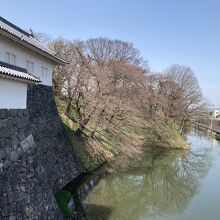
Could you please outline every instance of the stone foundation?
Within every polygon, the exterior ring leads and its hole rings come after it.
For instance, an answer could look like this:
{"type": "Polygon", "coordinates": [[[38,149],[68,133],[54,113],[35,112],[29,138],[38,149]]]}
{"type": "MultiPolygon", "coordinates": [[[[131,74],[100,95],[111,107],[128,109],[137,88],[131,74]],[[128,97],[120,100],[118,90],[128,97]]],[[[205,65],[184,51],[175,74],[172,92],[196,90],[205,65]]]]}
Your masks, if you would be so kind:
{"type": "Polygon", "coordinates": [[[62,122],[58,114],[53,96],[53,92],[51,87],[42,85],[31,85],[28,87],[27,110],[0,110],[0,202],[0,213],[4,219],[62,219],[61,215],[54,197],[54,192],[60,189],[74,178],[81,173],[81,166],[66,135],[62,122]]]}

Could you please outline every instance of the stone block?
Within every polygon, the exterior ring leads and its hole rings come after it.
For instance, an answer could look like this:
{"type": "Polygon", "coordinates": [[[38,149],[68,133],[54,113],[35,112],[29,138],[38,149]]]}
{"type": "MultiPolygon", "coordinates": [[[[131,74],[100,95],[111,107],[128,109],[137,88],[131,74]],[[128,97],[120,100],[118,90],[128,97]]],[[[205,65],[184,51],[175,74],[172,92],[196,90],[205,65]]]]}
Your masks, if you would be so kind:
{"type": "Polygon", "coordinates": [[[14,117],[18,115],[18,110],[16,109],[10,109],[9,111],[9,115],[10,117],[14,117]]]}
{"type": "Polygon", "coordinates": [[[0,119],[4,119],[8,117],[9,113],[7,109],[0,109],[0,119]]]}
{"type": "Polygon", "coordinates": [[[11,117],[11,122],[12,126],[17,126],[17,117],[13,117],[12,119],[11,117]]]}
{"type": "Polygon", "coordinates": [[[26,116],[30,115],[29,114],[29,113],[28,109],[24,109],[23,111],[23,115],[26,116]]]}
{"type": "Polygon", "coordinates": [[[18,136],[20,140],[21,141],[25,139],[25,133],[23,129],[18,131],[18,136]]]}
{"type": "Polygon", "coordinates": [[[29,126],[26,126],[25,131],[24,129],[25,137],[26,137],[30,135],[31,134],[31,130],[29,126]]]}
{"type": "Polygon", "coordinates": [[[13,162],[18,160],[18,153],[14,151],[12,151],[10,157],[10,161],[12,161],[13,162]]]}
{"type": "Polygon", "coordinates": [[[85,191],[87,192],[89,189],[89,187],[86,183],[84,186],[85,191]]]}
{"type": "Polygon", "coordinates": [[[0,160],[0,173],[3,173],[3,164],[0,160]]]}
{"type": "Polygon", "coordinates": [[[27,116],[21,116],[23,117],[19,117],[17,120],[17,128],[20,128],[18,129],[23,128],[29,124],[29,117],[27,116]]]}
{"type": "Polygon", "coordinates": [[[5,148],[6,155],[10,155],[10,154],[12,150],[12,148],[8,146],[5,148]]]}
{"type": "Polygon", "coordinates": [[[11,146],[10,137],[6,138],[5,139],[5,146],[8,147],[6,146],[11,146]]]}
{"type": "Polygon", "coordinates": [[[33,207],[31,206],[26,206],[25,209],[26,216],[31,216],[33,211],[34,211],[33,207]]]}
{"type": "MultiPolygon", "coordinates": [[[[7,174],[5,173],[1,173],[0,176],[0,184],[4,184],[2,185],[7,184],[7,174]]],[[[2,197],[6,197],[7,197],[7,193],[6,195],[5,192],[0,195],[2,196],[1,198],[2,200],[2,197]]],[[[4,169],[4,164],[3,166],[3,171],[4,169]]]]}
{"type": "Polygon", "coordinates": [[[21,147],[20,146],[17,150],[19,160],[20,159],[22,159],[23,155],[23,151],[21,147]]]}
{"type": "Polygon", "coordinates": [[[70,201],[68,202],[67,206],[69,210],[74,211],[75,210],[75,206],[73,198],[71,197],[70,201]]]}
{"type": "Polygon", "coordinates": [[[95,184],[94,180],[90,180],[90,185],[93,187],[95,184]]]}
{"type": "Polygon", "coordinates": [[[5,138],[0,138],[0,148],[2,148],[5,144],[5,138]]]}
{"type": "Polygon", "coordinates": [[[17,111],[17,115],[20,117],[24,115],[24,110],[22,109],[18,109],[17,111]]]}
{"type": "Polygon", "coordinates": [[[9,127],[3,127],[5,128],[1,128],[0,131],[0,138],[3,138],[10,137],[11,133],[11,131],[9,127]]]}
{"type": "Polygon", "coordinates": [[[5,171],[6,170],[10,167],[10,162],[8,160],[4,163],[3,167],[5,171]]]}
{"type": "Polygon", "coordinates": [[[1,152],[0,150],[0,161],[4,160],[7,156],[6,151],[4,148],[1,152]]]}
{"type": "Polygon", "coordinates": [[[34,139],[32,134],[30,135],[23,140],[20,144],[23,150],[26,151],[31,148],[35,145],[34,139]]]}
{"type": "Polygon", "coordinates": [[[15,126],[11,126],[11,135],[16,135],[18,130],[15,126]]]}
{"type": "Polygon", "coordinates": [[[33,156],[36,152],[36,145],[33,145],[30,150],[30,152],[33,156]]]}
{"type": "Polygon", "coordinates": [[[17,147],[19,143],[19,139],[16,135],[12,135],[11,138],[11,146],[15,148],[17,147]]]}
{"type": "Polygon", "coordinates": [[[9,220],[16,220],[17,219],[16,216],[11,215],[10,217],[9,215],[9,220]]]}
{"type": "Polygon", "coordinates": [[[0,129],[7,127],[8,121],[7,119],[0,119],[0,129]]]}

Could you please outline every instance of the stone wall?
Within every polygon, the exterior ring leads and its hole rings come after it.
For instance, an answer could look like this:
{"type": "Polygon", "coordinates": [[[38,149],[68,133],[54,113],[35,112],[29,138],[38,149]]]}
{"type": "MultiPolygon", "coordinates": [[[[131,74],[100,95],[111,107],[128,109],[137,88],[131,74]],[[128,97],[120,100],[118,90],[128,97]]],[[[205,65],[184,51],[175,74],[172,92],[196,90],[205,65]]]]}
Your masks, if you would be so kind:
{"type": "Polygon", "coordinates": [[[0,110],[0,202],[0,211],[3,219],[62,219],[61,215],[54,197],[54,192],[60,189],[82,172],[79,162],[67,137],[61,120],[58,114],[53,96],[53,92],[51,87],[42,85],[31,85],[28,87],[27,110],[0,110]]]}
{"type": "Polygon", "coordinates": [[[15,110],[17,109],[10,110],[4,109],[0,109],[0,168],[1,172],[7,169],[10,163],[16,162],[18,158],[22,157],[22,151],[26,151],[26,148],[22,148],[22,146],[18,144],[23,141],[29,134],[30,136],[29,129],[29,120],[28,111],[26,110],[15,110]]]}
{"type": "Polygon", "coordinates": [[[219,129],[213,128],[211,129],[209,126],[198,123],[196,124],[196,128],[204,132],[205,132],[210,136],[218,140],[220,140],[220,133],[219,129]]]}

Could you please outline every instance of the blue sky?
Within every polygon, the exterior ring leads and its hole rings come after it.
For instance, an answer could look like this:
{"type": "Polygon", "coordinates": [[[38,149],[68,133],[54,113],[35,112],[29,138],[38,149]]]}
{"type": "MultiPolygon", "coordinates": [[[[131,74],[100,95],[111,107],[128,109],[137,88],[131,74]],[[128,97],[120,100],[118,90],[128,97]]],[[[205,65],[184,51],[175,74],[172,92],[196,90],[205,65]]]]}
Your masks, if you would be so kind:
{"type": "Polygon", "coordinates": [[[34,31],[49,33],[52,37],[60,37],[71,39],[86,39],[96,37],[106,37],[114,39],[119,39],[132,42],[135,47],[139,48],[143,56],[149,63],[151,70],[160,72],[173,64],[183,64],[191,67],[195,73],[200,83],[204,95],[215,105],[220,106],[220,43],[220,0],[77,0],[58,0],[54,1],[48,0],[39,0],[35,1],[27,0],[12,1],[0,0],[0,15],[22,28],[27,29],[31,27],[34,31]]]}

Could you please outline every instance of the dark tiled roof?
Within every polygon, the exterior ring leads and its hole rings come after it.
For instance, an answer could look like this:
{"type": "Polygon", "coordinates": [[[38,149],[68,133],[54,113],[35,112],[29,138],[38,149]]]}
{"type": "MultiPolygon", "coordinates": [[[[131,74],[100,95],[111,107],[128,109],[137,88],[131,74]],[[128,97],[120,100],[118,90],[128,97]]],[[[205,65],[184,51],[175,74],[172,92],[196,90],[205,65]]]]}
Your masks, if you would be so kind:
{"type": "Polygon", "coordinates": [[[54,61],[55,63],[60,64],[64,64],[68,63],[68,62],[56,56],[54,52],[50,50],[38,41],[31,36],[31,35],[26,32],[8,21],[0,16],[0,33],[3,34],[6,32],[8,34],[13,38],[10,39],[14,40],[14,38],[19,42],[25,45],[39,53],[54,61]]]}
{"type": "Polygon", "coordinates": [[[0,78],[1,76],[3,77],[16,79],[20,80],[19,79],[23,81],[39,83],[40,81],[39,79],[29,74],[28,74],[26,69],[11,65],[0,61],[0,78]]]}

